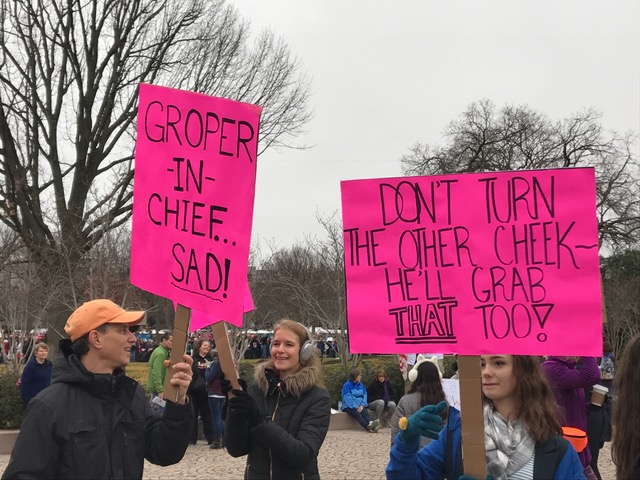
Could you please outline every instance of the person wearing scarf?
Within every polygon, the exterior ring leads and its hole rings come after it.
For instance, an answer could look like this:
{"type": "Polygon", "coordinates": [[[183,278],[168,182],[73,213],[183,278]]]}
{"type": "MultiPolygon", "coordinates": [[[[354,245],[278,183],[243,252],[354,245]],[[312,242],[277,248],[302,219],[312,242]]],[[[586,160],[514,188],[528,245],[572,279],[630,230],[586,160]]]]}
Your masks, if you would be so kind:
{"type": "MultiPolygon", "coordinates": [[[[536,479],[585,480],[583,469],[576,452],[569,442],[562,437],[562,429],[556,417],[556,408],[551,389],[542,372],[539,363],[534,357],[505,355],[482,355],[480,359],[482,378],[483,413],[487,474],[495,480],[531,480],[536,479]]],[[[441,404],[425,406],[403,422],[403,429],[395,436],[386,473],[388,479],[432,479],[457,478],[462,474],[461,424],[459,412],[452,408],[444,426],[438,415],[446,406],[446,401],[441,404]],[[421,435],[436,439],[423,448],[419,448],[421,435]]]]}

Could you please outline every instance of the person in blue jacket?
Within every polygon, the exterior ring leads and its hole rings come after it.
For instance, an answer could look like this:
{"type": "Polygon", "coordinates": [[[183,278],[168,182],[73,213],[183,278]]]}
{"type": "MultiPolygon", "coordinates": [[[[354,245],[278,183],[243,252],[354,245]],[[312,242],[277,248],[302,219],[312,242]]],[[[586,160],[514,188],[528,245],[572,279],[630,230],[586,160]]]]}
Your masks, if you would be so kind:
{"type": "Polygon", "coordinates": [[[348,379],[343,385],[342,390],[341,410],[353,417],[367,432],[377,433],[380,423],[376,420],[372,421],[369,416],[368,412],[367,391],[361,381],[361,372],[357,369],[353,369],[350,373],[348,379]]]}
{"type": "Polygon", "coordinates": [[[53,364],[47,359],[48,353],[48,348],[47,344],[42,342],[35,345],[33,357],[27,363],[21,375],[20,388],[20,393],[24,403],[25,408],[31,399],[37,395],[41,391],[50,385],[51,381],[51,375],[53,364]]]}
{"type": "MultiPolygon", "coordinates": [[[[583,469],[576,452],[569,442],[561,436],[562,430],[556,418],[555,405],[551,389],[543,375],[538,361],[534,357],[505,355],[481,355],[483,410],[487,475],[495,480],[532,479],[584,480],[583,469]]],[[[388,479],[445,479],[472,478],[463,476],[461,440],[461,425],[459,413],[452,408],[444,430],[440,414],[447,406],[446,402],[441,402],[437,405],[427,405],[403,422],[404,429],[396,436],[386,473],[388,479]],[[420,436],[428,436],[436,440],[419,450],[420,436]]]]}

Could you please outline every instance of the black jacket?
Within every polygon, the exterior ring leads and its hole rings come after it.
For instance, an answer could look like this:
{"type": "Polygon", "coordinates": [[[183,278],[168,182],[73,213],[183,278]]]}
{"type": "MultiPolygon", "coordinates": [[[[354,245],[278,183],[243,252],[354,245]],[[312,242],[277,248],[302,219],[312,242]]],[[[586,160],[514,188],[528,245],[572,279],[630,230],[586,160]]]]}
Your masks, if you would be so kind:
{"type": "Polygon", "coordinates": [[[50,385],[51,375],[53,364],[48,360],[46,358],[42,364],[38,363],[35,357],[32,357],[27,363],[23,371],[21,378],[20,391],[22,399],[26,404],[41,391],[50,385]]]}
{"type": "Polygon", "coordinates": [[[142,388],[122,370],[116,370],[113,375],[91,373],[87,371],[76,356],[61,341],[61,349],[66,348],[66,355],[59,354],[54,363],[52,385],[33,398],[28,406],[9,464],[2,477],[7,479],[44,478],[75,479],[142,479],[144,458],[157,465],[171,465],[181,460],[187,448],[193,423],[193,410],[190,404],[178,405],[168,401],[163,418],[152,410],[142,388]]]}
{"type": "Polygon", "coordinates": [[[245,479],[319,479],[317,456],[328,430],[330,418],[330,398],[327,390],[316,385],[319,379],[319,368],[305,367],[280,382],[273,369],[273,364],[271,360],[257,366],[254,381],[248,388],[249,393],[265,416],[257,425],[249,425],[246,417],[228,411],[225,427],[225,441],[228,453],[235,457],[248,454],[245,479]]]}
{"type": "Polygon", "coordinates": [[[386,378],[384,382],[381,382],[377,380],[373,380],[367,388],[367,401],[369,404],[373,401],[383,399],[384,393],[384,383],[386,383],[389,397],[389,401],[393,401],[394,392],[390,381],[386,378]]]}

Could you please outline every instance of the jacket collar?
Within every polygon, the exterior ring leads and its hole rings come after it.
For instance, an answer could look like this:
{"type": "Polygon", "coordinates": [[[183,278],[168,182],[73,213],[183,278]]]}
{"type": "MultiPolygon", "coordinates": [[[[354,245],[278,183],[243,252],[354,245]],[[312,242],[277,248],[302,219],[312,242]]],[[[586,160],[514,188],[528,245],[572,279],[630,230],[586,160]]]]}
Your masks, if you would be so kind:
{"type": "Polygon", "coordinates": [[[52,383],[73,383],[77,384],[93,396],[104,399],[108,398],[119,397],[123,399],[132,399],[137,383],[136,381],[126,376],[124,370],[121,368],[116,369],[112,374],[96,374],[87,370],[79,359],[71,349],[71,342],[65,339],[60,342],[59,347],[59,352],[54,362],[55,367],[52,371],[52,383]]]}
{"type": "Polygon", "coordinates": [[[283,379],[280,379],[277,372],[274,367],[273,360],[270,359],[257,365],[255,369],[254,380],[262,392],[266,395],[271,395],[278,390],[284,395],[292,395],[299,397],[305,392],[317,385],[321,382],[319,368],[316,366],[303,366],[296,372],[283,379]]]}

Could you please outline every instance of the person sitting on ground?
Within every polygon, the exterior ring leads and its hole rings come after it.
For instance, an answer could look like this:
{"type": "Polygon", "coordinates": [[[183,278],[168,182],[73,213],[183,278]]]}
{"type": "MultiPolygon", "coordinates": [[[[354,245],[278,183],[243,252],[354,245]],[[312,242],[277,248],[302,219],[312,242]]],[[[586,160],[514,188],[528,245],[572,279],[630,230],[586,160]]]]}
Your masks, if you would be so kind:
{"type": "Polygon", "coordinates": [[[617,394],[617,400],[614,405],[613,414],[613,425],[612,458],[615,465],[618,479],[640,479],[640,395],[638,395],[638,385],[640,385],[640,334],[636,334],[627,344],[620,359],[620,365],[617,370],[615,378],[615,390],[617,394]]]}
{"type": "Polygon", "coordinates": [[[71,314],[63,328],[70,337],[59,342],[60,352],[54,361],[52,384],[30,401],[3,479],[142,479],[144,460],[163,466],[175,464],[181,460],[187,448],[193,420],[193,410],[185,393],[191,379],[191,358],[185,355],[183,361],[172,366],[170,383],[179,391],[174,401],[168,399],[162,416],[152,409],[141,386],[125,375],[124,368],[130,363],[130,350],[137,339],[129,328],[140,323],[146,315],[144,311],[126,311],[109,300],[99,299],[84,303],[71,314]]]}
{"type": "MultiPolygon", "coordinates": [[[[445,395],[441,381],[441,373],[437,362],[422,357],[421,361],[417,361],[414,367],[409,373],[409,378],[412,382],[408,393],[401,398],[396,409],[391,421],[391,444],[393,445],[395,436],[400,432],[399,422],[402,417],[409,417],[426,405],[436,405],[445,400],[445,395]]],[[[432,439],[426,436],[421,436],[420,446],[422,447],[429,443],[432,439]]],[[[450,409],[445,409],[441,415],[445,421],[450,409]]],[[[454,407],[449,408],[456,411],[456,415],[460,413],[454,407]]]]}
{"type": "Polygon", "coordinates": [[[396,404],[391,399],[394,394],[393,388],[383,369],[379,369],[375,374],[375,377],[367,388],[368,405],[368,409],[373,412],[373,420],[378,420],[381,427],[388,427],[396,409],[396,404]]]}
{"type": "Polygon", "coordinates": [[[361,372],[357,369],[353,369],[350,373],[348,379],[343,385],[341,395],[341,409],[353,418],[368,432],[377,433],[379,426],[378,420],[371,420],[368,413],[367,391],[361,381],[361,372]]]}
{"type": "MultiPolygon", "coordinates": [[[[555,413],[556,408],[550,386],[541,372],[538,361],[532,357],[505,355],[482,355],[480,359],[483,403],[484,430],[487,474],[495,480],[526,479],[584,480],[583,470],[576,452],[571,444],[562,437],[562,430],[555,413]]],[[[459,413],[451,408],[444,430],[441,414],[447,407],[447,402],[443,401],[436,405],[427,405],[407,419],[402,419],[401,428],[390,451],[390,460],[386,470],[387,479],[430,479],[459,478],[462,473],[461,423],[459,413]],[[420,450],[420,436],[429,436],[435,440],[420,450]]]]}

